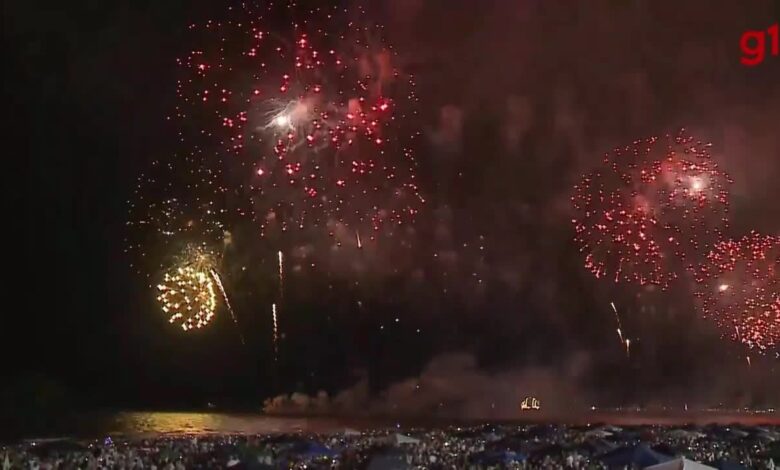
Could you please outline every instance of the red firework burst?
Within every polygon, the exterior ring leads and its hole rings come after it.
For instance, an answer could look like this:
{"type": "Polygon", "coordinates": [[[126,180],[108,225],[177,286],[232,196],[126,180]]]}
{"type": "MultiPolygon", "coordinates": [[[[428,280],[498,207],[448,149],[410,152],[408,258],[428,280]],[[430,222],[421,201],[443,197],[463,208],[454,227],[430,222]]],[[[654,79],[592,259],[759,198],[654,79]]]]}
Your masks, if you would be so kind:
{"type": "Polygon", "coordinates": [[[709,145],[695,140],[682,131],[676,136],[654,137],[636,141],[605,156],[602,169],[584,176],[576,187],[572,201],[576,214],[573,220],[577,241],[585,255],[585,266],[598,277],[612,276],[616,282],[625,281],[666,287],[685,269],[692,270],[703,247],[718,240],[727,222],[729,176],[719,170],[709,153],[709,145]]]}
{"type": "Polygon", "coordinates": [[[362,233],[367,243],[381,232],[392,233],[393,228],[412,220],[422,202],[415,180],[412,143],[418,132],[408,126],[416,101],[413,77],[401,73],[395,66],[396,56],[377,39],[379,29],[360,26],[336,7],[324,7],[296,15],[302,21],[291,21],[288,30],[267,29],[269,23],[280,24],[278,9],[243,5],[234,9],[232,19],[191,27],[200,37],[199,45],[179,61],[185,75],[177,87],[181,102],[177,116],[194,128],[198,140],[218,141],[233,158],[222,158],[226,175],[237,191],[249,197],[262,235],[275,230],[281,232],[312,227],[323,229],[335,238],[336,232],[362,233]]]}
{"type": "Polygon", "coordinates": [[[730,240],[717,243],[697,271],[697,287],[696,294],[705,317],[713,319],[728,337],[764,352],[780,345],[780,283],[778,277],[780,266],[780,237],[753,233],[738,240],[730,240]]]}

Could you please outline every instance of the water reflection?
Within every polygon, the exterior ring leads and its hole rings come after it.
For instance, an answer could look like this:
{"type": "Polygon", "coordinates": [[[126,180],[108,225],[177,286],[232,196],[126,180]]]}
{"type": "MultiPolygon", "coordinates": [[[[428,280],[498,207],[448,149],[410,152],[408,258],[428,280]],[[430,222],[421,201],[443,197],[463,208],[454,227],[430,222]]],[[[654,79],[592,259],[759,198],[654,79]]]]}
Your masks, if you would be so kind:
{"type": "Polygon", "coordinates": [[[197,434],[220,433],[249,433],[256,434],[302,432],[323,432],[334,428],[338,424],[332,420],[282,417],[274,417],[251,415],[236,415],[217,413],[161,412],[123,412],[117,414],[114,420],[112,432],[122,434],[141,434],[180,433],[197,434]]]}
{"type": "Polygon", "coordinates": [[[141,412],[119,413],[116,419],[116,424],[120,431],[134,430],[141,433],[165,433],[186,432],[199,433],[214,432],[220,428],[220,423],[224,421],[220,415],[201,413],[181,413],[157,412],[153,413],[141,412]]]}

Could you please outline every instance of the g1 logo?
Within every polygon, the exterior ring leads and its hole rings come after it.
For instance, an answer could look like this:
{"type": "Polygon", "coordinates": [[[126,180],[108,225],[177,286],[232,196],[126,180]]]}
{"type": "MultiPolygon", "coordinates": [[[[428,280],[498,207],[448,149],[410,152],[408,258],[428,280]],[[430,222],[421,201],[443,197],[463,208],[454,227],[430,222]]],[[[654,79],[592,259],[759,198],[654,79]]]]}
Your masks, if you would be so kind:
{"type": "Polygon", "coordinates": [[[780,46],[778,39],[778,24],[776,23],[765,31],[759,30],[751,30],[743,33],[740,40],[740,46],[743,54],[741,58],[741,63],[746,66],[756,66],[760,64],[764,61],[766,50],[766,37],[769,36],[771,43],[771,54],[778,57],[780,46]]]}

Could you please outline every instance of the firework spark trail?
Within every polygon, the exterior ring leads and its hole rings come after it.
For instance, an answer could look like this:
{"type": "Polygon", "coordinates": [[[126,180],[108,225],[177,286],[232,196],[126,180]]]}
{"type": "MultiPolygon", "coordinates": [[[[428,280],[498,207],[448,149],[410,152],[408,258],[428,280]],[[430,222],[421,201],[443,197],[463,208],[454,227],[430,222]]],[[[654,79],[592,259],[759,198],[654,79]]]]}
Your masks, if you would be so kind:
{"type": "Polygon", "coordinates": [[[276,303],[273,303],[272,306],[273,330],[273,337],[274,357],[274,361],[278,361],[278,327],[277,310],[276,303]]]}
{"type": "Polygon", "coordinates": [[[610,302],[611,307],[615,315],[618,328],[616,329],[621,345],[623,345],[625,349],[627,358],[630,358],[630,348],[631,340],[628,338],[624,338],[622,330],[622,326],[620,318],[614,302],[610,302]]]}
{"type": "Polygon", "coordinates": [[[284,283],[283,254],[280,249],[278,252],[278,270],[280,302],[281,302],[284,296],[284,283]]]}
{"type": "Polygon", "coordinates": [[[362,242],[360,236],[359,231],[356,231],[356,240],[358,249],[362,249],[362,242]]]}
{"type": "Polygon", "coordinates": [[[214,279],[217,286],[222,295],[226,306],[230,314],[232,319],[238,330],[239,335],[242,345],[246,345],[244,337],[242,333],[236,317],[228,298],[227,294],[220,277],[216,270],[212,268],[210,271],[211,277],[214,279]]]}
{"type": "Polygon", "coordinates": [[[614,312],[616,319],[618,327],[617,330],[621,344],[625,343],[624,342],[624,339],[622,333],[622,327],[620,318],[614,302],[610,302],[610,304],[614,312]]]}
{"type": "MultiPolygon", "coordinates": [[[[284,296],[284,260],[283,253],[280,249],[277,254],[278,264],[279,298],[279,303],[283,302],[284,296]]],[[[278,361],[278,324],[277,303],[272,303],[273,327],[273,336],[274,358],[274,362],[278,361]]]]}

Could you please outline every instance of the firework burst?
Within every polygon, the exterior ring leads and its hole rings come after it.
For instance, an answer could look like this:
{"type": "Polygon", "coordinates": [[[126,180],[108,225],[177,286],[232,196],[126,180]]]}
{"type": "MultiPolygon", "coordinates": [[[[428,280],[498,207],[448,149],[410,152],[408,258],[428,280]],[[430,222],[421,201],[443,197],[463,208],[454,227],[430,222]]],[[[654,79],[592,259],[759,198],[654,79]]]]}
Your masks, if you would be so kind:
{"type": "Polygon", "coordinates": [[[164,273],[158,287],[158,299],[171,320],[186,330],[203,327],[212,321],[220,294],[237,324],[218,267],[239,257],[278,258],[279,293],[273,316],[281,312],[288,278],[310,267],[323,266],[326,276],[363,274],[366,263],[385,268],[398,265],[398,244],[407,249],[414,234],[412,223],[424,201],[417,189],[413,149],[418,138],[414,77],[400,71],[398,55],[382,41],[382,26],[367,26],[363,11],[324,6],[305,11],[294,5],[244,3],[229,7],[223,19],[190,25],[187,50],[177,61],[180,73],[176,88],[178,105],[168,118],[179,128],[178,140],[184,150],[165,162],[155,161],[150,171],[141,176],[129,207],[127,247],[134,269],[150,279],[164,273]],[[209,250],[222,244],[225,248],[218,257],[209,250]],[[171,260],[184,247],[185,255],[171,260]]]}
{"type": "Polygon", "coordinates": [[[755,232],[738,240],[728,240],[717,243],[697,271],[697,285],[696,294],[705,317],[710,318],[721,328],[725,335],[750,347],[765,352],[780,345],[780,281],[777,274],[780,269],[780,238],[768,235],[762,235],[755,232]]]}
{"type": "Polygon", "coordinates": [[[573,220],[577,241],[585,255],[585,267],[598,277],[611,276],[616,282],[625,281],[666,287],[685,270],[692,270],[702,256],[702,249],[718,241],[727,222],[729,177],[720,170],[709,154],[709,145],[695,140],[682,131],[676,136],[639,140],[606,156],[602,168],[585,176],[576,187],[572,201],[576,214],[573,220]]]}
{"type": "Polygon", "coordinates": [[[396,69],[397,57],[390,48],[381,45],[380,27],[365,27],[339,9],[323,7],[297,14],[287,30],[268,30],[269,18],[291,13],[269,7],[260,9],[247,4],[232,9],[231,19],[191,26],[197,45],[178,61],[183,73],[178,85],[179,104],[176,115],[196,145],[217,145],[228,157],[220,158],[233,191],[249,200],[251,218],[259,227],[259,235],[279,240],[276,246],[290,248],[305,244],[329,249],[343,244],[336,232],[369,234],[358,242],[362,245],[393,235],[412,221],[423,201],[417,189],[412,146],[419,132],[410,125],[416,113],[414,79],[396,69]]]}
{"type": "Polygon", "coordinates": [[[202,328],[209,324],[215,314],[217,306],[217,293],[218,287],[213,275],[215,263],[213,255],[195,247],[188,247],[178,264],[164,274],[162,282],[157,286],[159,293],[157,298],[164,313],[169,316],[168,321],[172,323],[178,323],[184,331],[202,328]]]}

